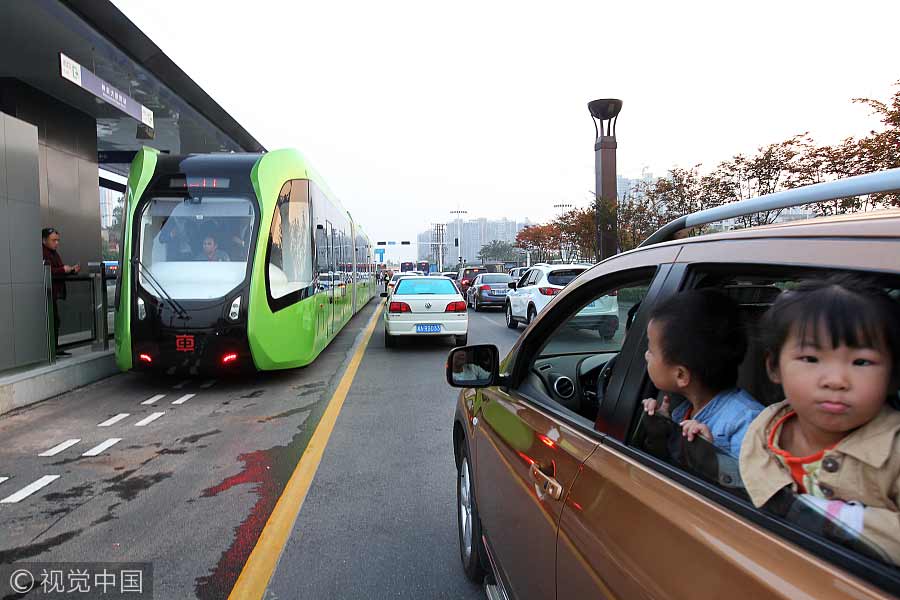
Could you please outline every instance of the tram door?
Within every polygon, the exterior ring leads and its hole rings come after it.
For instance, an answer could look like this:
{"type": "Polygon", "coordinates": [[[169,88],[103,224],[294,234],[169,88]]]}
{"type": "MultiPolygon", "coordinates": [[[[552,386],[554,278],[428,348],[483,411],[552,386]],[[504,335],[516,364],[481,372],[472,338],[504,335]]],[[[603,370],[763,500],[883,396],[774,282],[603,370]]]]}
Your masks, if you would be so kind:
{"type": "Polygon", "coordinates": [[[334,334],[335,328],[335,299],[336,289],[338,285],[337,276],[335,265],[336,252],[333,226],[330,222],[326,221],[326,242],[328,249],[328,270],[331,277],[327,292],[328,299],[327,300],[326,314],[327,332],[329,337],[334,334]]]}

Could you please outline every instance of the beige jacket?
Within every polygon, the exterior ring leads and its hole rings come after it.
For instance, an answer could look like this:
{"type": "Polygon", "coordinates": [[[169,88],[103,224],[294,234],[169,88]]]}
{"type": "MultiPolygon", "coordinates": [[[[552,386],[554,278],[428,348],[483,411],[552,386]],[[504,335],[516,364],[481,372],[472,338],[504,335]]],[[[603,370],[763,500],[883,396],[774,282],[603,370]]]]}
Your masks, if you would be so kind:
{"type": "MultiPolygon", "coordinates": [[[[888,554],[896,564],[900,564],[900,412],[886,405],[876,418],[853,432],[823,456],[822,467],[818,474],[818,483],[823,494],[829,499],[860,502],[865,506],[862,537],[888,554]]],[[[761,507],[786,485],[797,491],[789,470],[777,457],[769,452],[767,442],[772,426],[791,409],[787,400],[768,407],[750,424],[742,444],[740,456],[740,471],[745,487],[755,506],[761,507]]]]}

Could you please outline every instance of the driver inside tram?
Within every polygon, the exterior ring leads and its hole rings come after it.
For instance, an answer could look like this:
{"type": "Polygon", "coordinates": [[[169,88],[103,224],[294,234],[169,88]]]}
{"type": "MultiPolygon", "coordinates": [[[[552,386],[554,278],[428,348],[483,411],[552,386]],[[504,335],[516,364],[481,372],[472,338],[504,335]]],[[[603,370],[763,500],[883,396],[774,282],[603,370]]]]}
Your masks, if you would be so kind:
{"type": "Polygon", "coordinates": [[[226,262],[230,261],[229,255],[220,249],[219,249],[215,238],[212,234],[208,234],[203,241],[203,249],[201,254],[197,258],[196,260],[212,262],[226,262]]]}

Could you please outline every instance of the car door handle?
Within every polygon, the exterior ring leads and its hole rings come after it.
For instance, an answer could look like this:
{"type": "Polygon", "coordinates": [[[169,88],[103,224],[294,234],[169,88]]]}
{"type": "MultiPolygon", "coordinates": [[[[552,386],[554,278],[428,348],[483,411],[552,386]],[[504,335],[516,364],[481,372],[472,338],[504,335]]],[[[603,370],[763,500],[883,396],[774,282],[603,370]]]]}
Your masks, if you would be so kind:
{"type": "Polygon", "coordinates": [[[530,466],[530,473],[533,480],[542,490],[548,494],[555,500],[559,500],[562,494],[563,488],[556,479],[544,473],[538,465],[535,463],[530,466]]]}

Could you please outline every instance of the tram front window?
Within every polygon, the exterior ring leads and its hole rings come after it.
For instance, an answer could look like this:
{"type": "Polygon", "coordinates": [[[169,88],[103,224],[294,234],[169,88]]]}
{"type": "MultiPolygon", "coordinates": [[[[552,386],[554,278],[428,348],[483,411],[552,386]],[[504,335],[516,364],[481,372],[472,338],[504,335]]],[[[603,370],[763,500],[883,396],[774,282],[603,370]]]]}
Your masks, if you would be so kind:
{"type": "MultiPolygon", "coordinates": [[[[200,199],[177,197],[152,197],[141,209],[140,233],[138,257],[142,265],[167,293],[175,299],[209,299],[222,297],[244,281],[247,275],[247,266],[255,220],[255,211],[249,199],[219,196],[207,196],[200,199]]],[[[139,282],[144,289],[157,295],[151,282],[146,281],[146,274],[141,270],[139,282]]]]}

